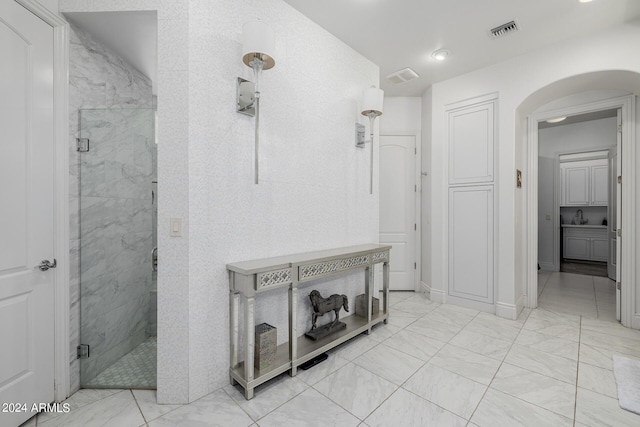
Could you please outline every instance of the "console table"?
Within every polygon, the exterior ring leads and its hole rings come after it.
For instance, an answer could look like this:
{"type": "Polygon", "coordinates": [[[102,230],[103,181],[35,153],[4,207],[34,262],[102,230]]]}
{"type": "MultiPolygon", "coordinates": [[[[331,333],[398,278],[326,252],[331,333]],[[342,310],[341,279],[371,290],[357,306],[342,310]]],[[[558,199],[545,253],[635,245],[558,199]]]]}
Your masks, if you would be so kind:
{"type": "Polygon", "coordinates": [[[299,365],[348,340],[362,333],[370,333],[372,326],[381,322],[387,323],[389,312],[389,253],[392,246],[373,244],[362,245],[228,264],[230,295],[230,376],[231,384],[239,383],[245,390],[245,399],[252,399],[254,392],[254,388],[284,372],[291,370],[291,376],[295,376],[299,365]],[[357,269],[364,269],[364,291],[366,303],[366,316],[351,315],[341,319],[348,327],[316,341],[299,335],[297,328],[297,304],[299,287],[307,282],[352,271],[357,269]],[[283,287],[288,287],[289,322],[289,341],[277,347],[276,361],[266,369],[260,370],[254,367],[255,323],[255,298],[258,294],[283,287]],[[374,264],[383,263],[383,289],[382,308],[376,315],[372,314],[372,305],[374,277],[374,264]],[[239,306],[241,297],[244,308],[244,360],[239,362],[239,339],[240,335],[239,306]]]}

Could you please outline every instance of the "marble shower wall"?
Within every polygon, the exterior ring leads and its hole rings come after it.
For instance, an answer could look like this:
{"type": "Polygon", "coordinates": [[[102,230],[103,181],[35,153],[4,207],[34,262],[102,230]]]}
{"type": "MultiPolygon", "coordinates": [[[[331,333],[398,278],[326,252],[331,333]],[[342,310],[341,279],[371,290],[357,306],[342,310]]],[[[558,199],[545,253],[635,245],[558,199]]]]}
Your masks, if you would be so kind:
{"type": "Polygon", "coordinates": [[[79,118],[81,109],[148,109],[154,107],[151,81],[85,32],[71,24],[69,60],[69,99],[70,120],[69,124],[70,186],[70,359],[70,391],[74,393],[80,386],[80,361],[76,359],[76,348],[80,341],[80,218],[79,214],[80,204],[80,154],[76,150],[76,139],[79,135],[79,118]]]}
{"type": "Polygon", "coordinates": [[[149,318],[150,293],[153,288],[151,252],[153,248],[153,214],[152,183],[156,178],[156,145],[154,139],[154,111],[150,109],[97,109],[80,111],[80,137],[90,139],[90,150],[80,154],[80,198],[81,290],[80,294],[81,324],[81,342],[91,346],[91,357],[81,363],[81,377],[84,384],[145,340],[149,318]]]}

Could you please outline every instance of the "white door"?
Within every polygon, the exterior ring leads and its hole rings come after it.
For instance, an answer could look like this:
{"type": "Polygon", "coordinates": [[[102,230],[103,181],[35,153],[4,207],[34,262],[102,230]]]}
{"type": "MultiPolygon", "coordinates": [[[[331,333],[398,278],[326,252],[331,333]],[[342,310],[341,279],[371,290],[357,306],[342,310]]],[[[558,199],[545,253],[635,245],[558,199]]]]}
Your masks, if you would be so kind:
{"type": "Polygon", "coordinates": [[[622,176],[622,155],[624,154],[622,151],[622,112],[619,108],[617,111],[617,133],[616,154],[613,163],[615,166],[615,197],[613,205],[615,209],[613,216],[615,219],[614,226],[611,230],[615,240],[614,244],[615,252],[613,256],[615,260],[615,280],[617,280],[616,287],[616,320],[621,321],[621,290],[620,286],[621,278],[621,237],[617,239],[617,234],[618,224],[621,224],[622,220],[622,194],[621,183],[617,181],[618,176],[622,176]]]}
{"type": "Polygon", "coordinates": [[[617,252],[616,247],[617,239],[616,235],[617,229],[617,221],[616,217],[617,213],[617,194],[616,190],[618,186],[617,183],[617,162],[618,158],[617,153],[617,147],[610,150],[609,155],[609,184],[610,190],[608,193],[609,202],[608,207],[608,238],[609,242],[608,271],[608,276],[610,279],[615,281],[617,276],[616,271],[617,262],[616,257],[617,252]]]}
{"type": "Polygon", "coordinates": [[[415,274],[417,261],[415,247],[416,230],[415,205],[416,192],[415,163],[416,156],[415,152],[416,144],[414,136],[380,136],[380,243],[392,245],[390,268],[390,290],[416,290],[415,274]]]}
{"type": "Polygon", "coordinates": [[[0,116],[0,219],[4,227],[0,235],[0,403],[15,406],[0,409],[0,426],[15,426],[34,415],[31,411],[32,404],[53,402],[54,396],[53,318],[54,273],[36,268],[43,260],[53,261],[53,213],[54,153],[53,122],[53,28],[13,1],[1,0],[0,5],[0,116]]]}

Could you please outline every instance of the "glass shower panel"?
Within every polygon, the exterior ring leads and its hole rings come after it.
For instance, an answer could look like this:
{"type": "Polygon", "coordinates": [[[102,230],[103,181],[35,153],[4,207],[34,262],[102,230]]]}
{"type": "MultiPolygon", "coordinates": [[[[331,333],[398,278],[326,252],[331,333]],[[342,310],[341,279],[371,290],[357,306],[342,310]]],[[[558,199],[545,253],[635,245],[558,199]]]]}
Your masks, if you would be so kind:
{"type": "Polygon", "coordinates": [[[155,245],[156,211],[156,147],[154,133],[154,109],[97,109],[80,111],[80,137],[89,141],[79,153],[80,171],[80,307],[81,315],[80,336],[82,345],[89,345],[89,357],[81,360],[81,385],[86,388],[156,388],[156,332],[151,307],[155,307],[156,284],[151,255],[155,245]]]}

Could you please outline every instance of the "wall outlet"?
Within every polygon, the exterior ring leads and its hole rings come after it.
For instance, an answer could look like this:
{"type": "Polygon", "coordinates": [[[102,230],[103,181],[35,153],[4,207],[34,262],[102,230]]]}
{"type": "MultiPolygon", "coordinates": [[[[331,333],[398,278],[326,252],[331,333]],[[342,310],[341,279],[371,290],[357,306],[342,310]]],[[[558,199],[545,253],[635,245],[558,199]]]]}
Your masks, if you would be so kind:
{"type": "Polygon", "coordinates": [[[546,220],[549,221],[553,218],[552,217],[551,214],[547,213],[545,217],[546,220]]]}

